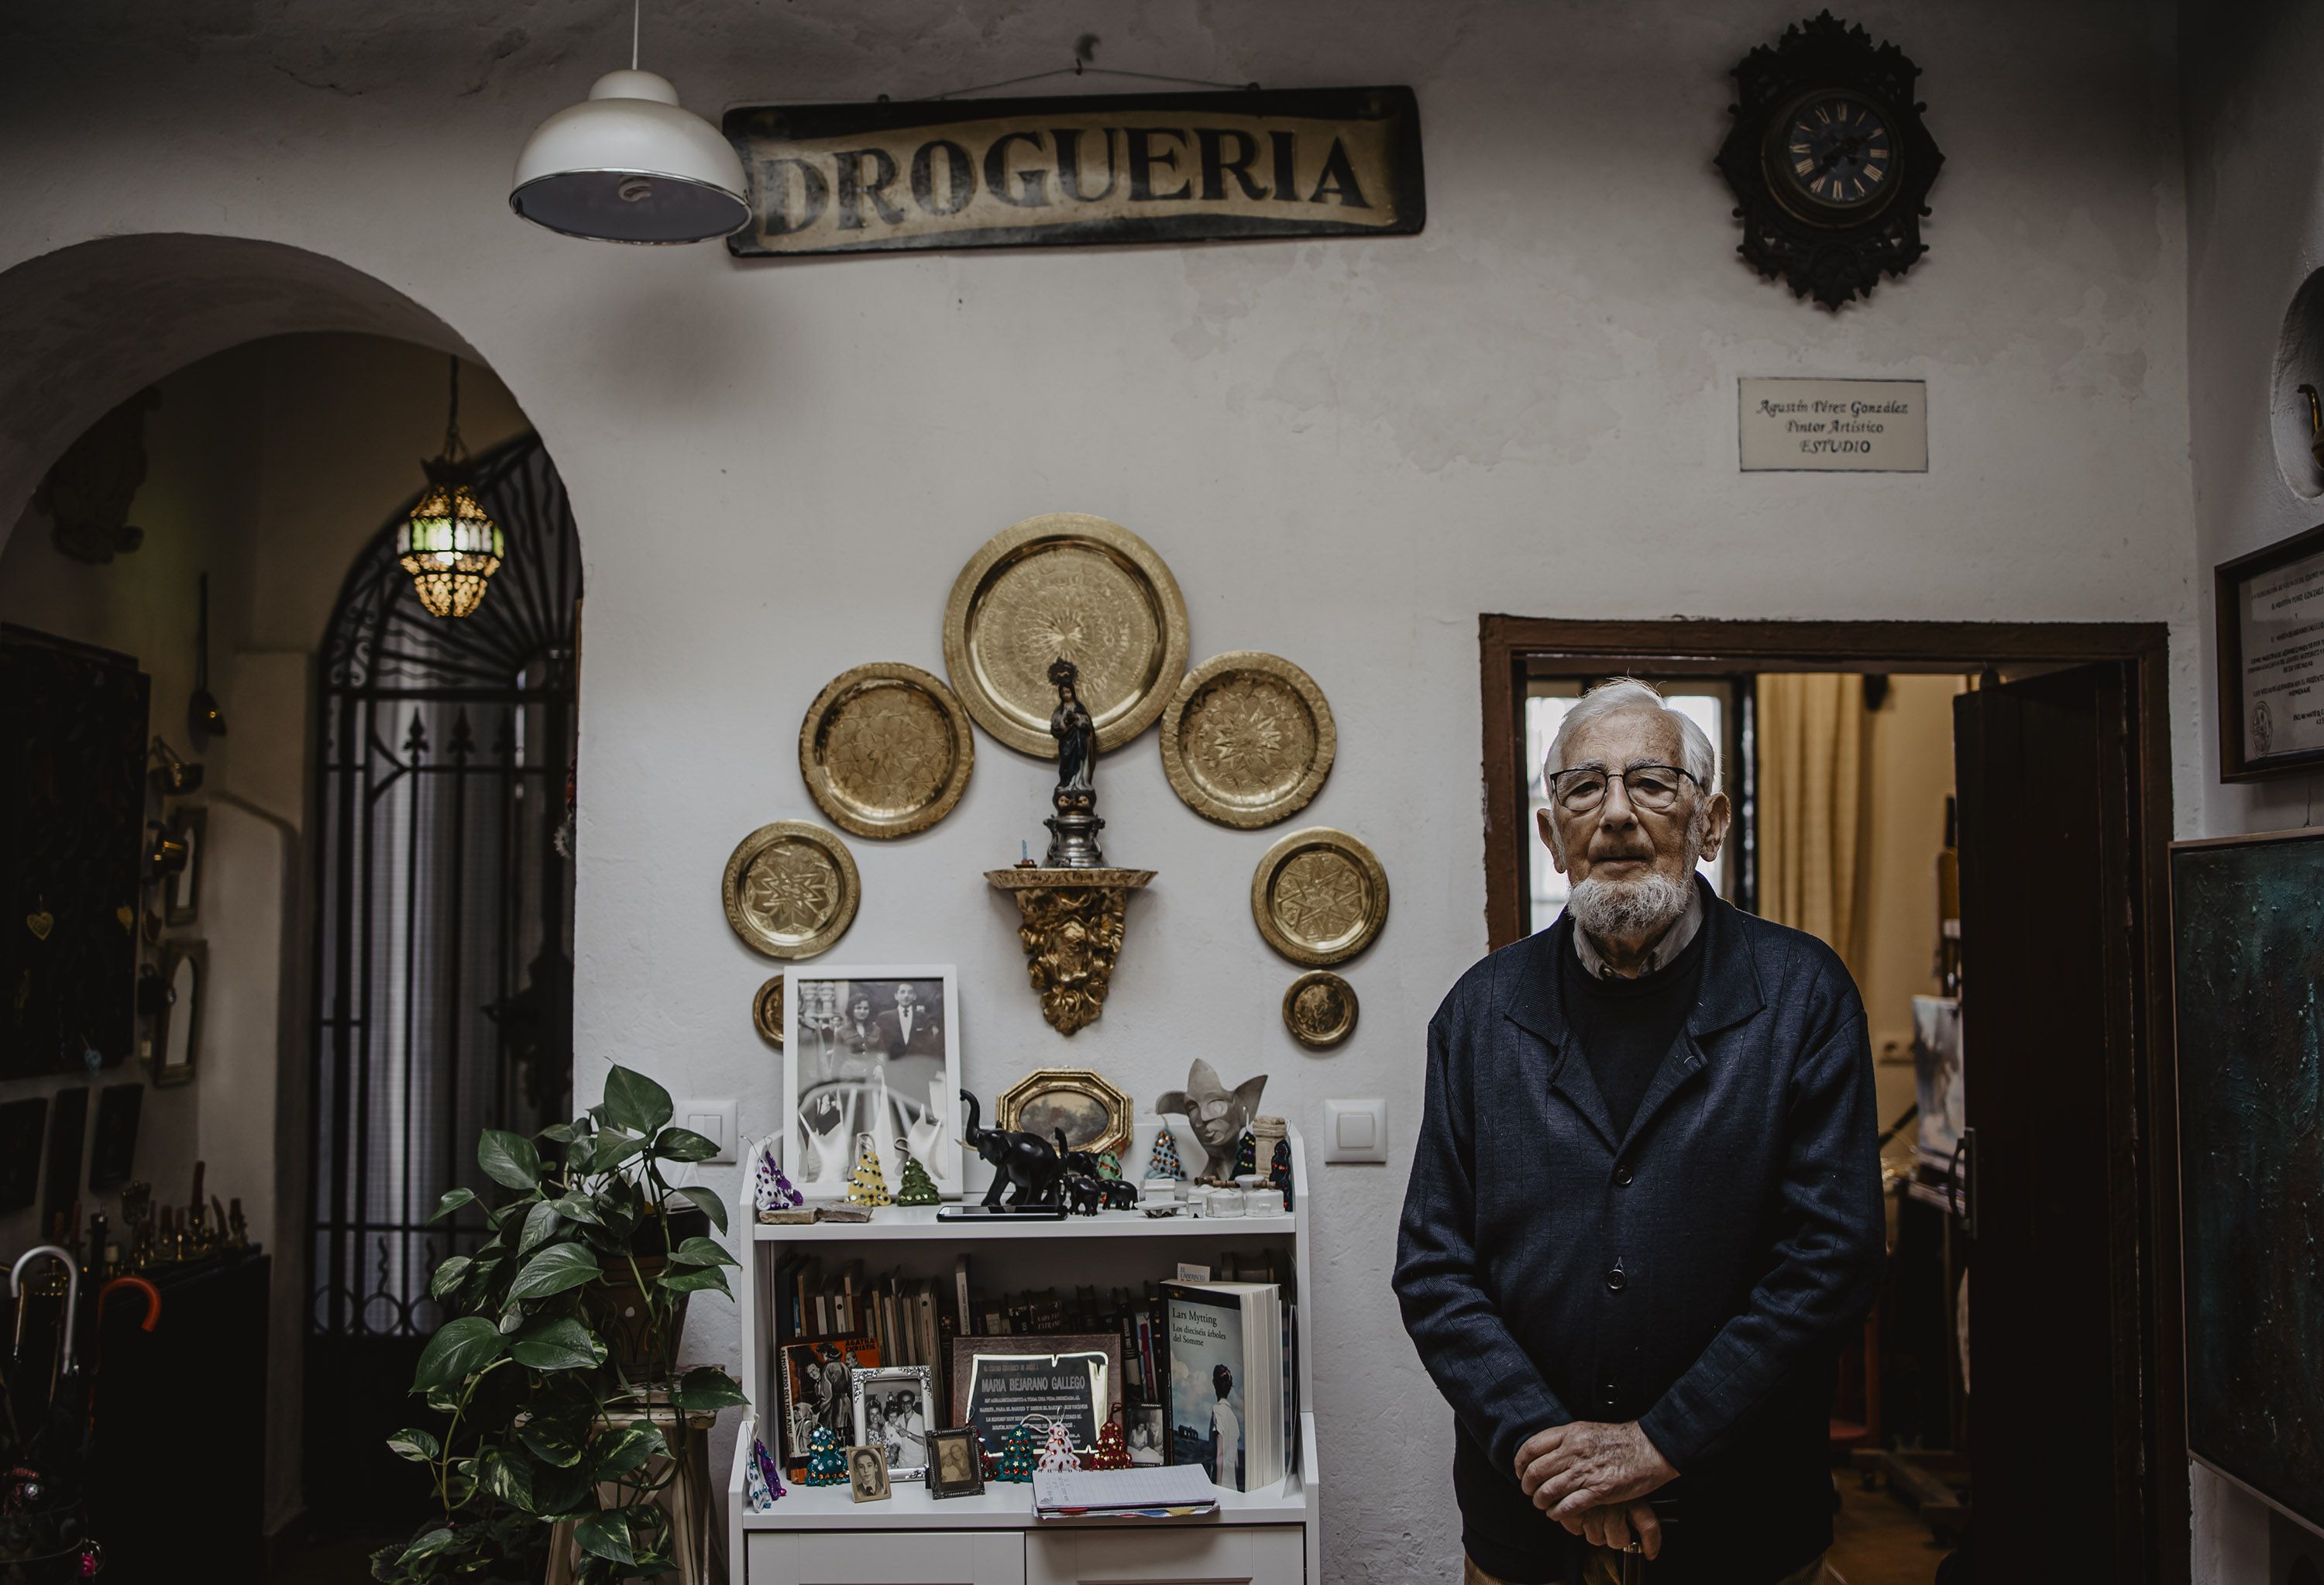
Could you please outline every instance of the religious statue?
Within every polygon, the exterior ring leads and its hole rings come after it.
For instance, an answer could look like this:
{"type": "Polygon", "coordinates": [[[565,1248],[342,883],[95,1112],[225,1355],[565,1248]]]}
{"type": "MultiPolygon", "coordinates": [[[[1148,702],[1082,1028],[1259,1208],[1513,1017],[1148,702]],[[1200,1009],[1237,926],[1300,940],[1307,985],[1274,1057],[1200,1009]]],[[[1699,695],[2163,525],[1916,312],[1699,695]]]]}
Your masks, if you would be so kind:
{"type": "Polygon", "coordinates": [[[1097,753],[1093,717],[1077,696],[1078,669],[1072,662],[1061,657],[1051,665],[1047,675],[1058,692],[1058,702],[1048,729],[1057,743],[1059,778],[1052,797],[1056,815],[1045,822],[1054,835],[1045,861],[1050,868],[1102,869],[1105,862],[1095,838],[1104,823],[1095,814],[1094,769],[1097,753]]]}
{"type": "Polygon", "coordinates": [[[1204,1182],[1230,1183],[1233,1179],[1240,1144],[1261,1096],[1268,1076],[1259,1075],[1229,1091],[1208,1062],[1198,1058],[1193,1064],[1185,1090],[1166,1092],[1157,1100],[1155,1110],[1165,1114],[1176,1112],[1187,1116],[1209,1158],[1201,1177],[1204,1182]]]}

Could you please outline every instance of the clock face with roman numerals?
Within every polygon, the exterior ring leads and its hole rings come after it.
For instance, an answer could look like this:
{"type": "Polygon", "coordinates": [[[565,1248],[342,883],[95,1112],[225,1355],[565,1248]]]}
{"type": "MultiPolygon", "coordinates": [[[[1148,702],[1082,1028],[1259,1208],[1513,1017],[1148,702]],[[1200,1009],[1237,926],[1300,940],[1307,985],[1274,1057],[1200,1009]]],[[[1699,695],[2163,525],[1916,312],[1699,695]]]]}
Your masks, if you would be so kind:
{"type": "Polygon", "coordinates": [[[1844,91],[1813,90],[1796,98],[1770,124],[1766,157],[1770,183],[1780,202],[1803,219],[1829,223],[1849,221],[1881,208],[1897,187],[1897,149],[1886,112],[1867,97],[1844,91]]]}

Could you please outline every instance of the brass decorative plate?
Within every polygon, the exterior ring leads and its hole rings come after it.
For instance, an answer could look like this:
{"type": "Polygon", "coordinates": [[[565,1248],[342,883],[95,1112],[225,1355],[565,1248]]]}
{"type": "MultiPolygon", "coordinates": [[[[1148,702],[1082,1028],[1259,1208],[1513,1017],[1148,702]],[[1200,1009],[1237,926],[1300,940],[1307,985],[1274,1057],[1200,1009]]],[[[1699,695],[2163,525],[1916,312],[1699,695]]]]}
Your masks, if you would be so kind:
{"type": "Polygon", "coordinates": [[[1309,675],[1288,660],[1259,651],[1233,651],[1209,659],[1185,677],[1161,714],[1161,749],[1166,775],[1182,800],[1207,819],[1231,826],[1251,829],[1277,823],[1303,808],[1323,785],[1336,752],[1336,730],[1328,703],[1309,675]]]}
{"type": "Polygon", "coordinates": [[[1354,989],[1345,979],[1328,970],[1314,970],[1296,978],[1287,989],[1282,1002],[1282,1015],[1286,1028],[1300,1044],[1312,1049],[1329,1049],[1345,1041],[1355,1030],[1360,1008],[1354,989]]]}
{"type": "Polygon", "coordinates": [[[772,1045],[779,1048],[784,1043],[784,977],[779,973],[764,982],[754,995],[752,1005],[752,1019],[757,1031],[772,1045]]]}
{"type": "Polygon", "coordinates": [[[736,846],[725,867],[722,889],[729,926],[755,951],[779,959],[803,959],[817,955],[837,942],[851,924],[860,903],[861,881],[852,855],[833,834],[806,821],[779,821],[759,828],[736,846]]]}
{"type": "Polygon", "coordinates": [[[1314,966],[1333,965],[1359,954],[1379,933],[1387,917],[1389,899],[1386,872],[1367,845],[1348,833],[1319,825],[1295,832],[1277,842],[1261,860],[1251,883],[1251,907],[1259,930],[1272,948],[1295,962],[1314,966]]]}
{"type": "Polygon", "coordinates": [[[1188,633],[1185,599],[1167,566],[1145,540],[1107,520],[1083,513],[1050,513],[1020,521],[987,542],[961,570],[946,605],[943,638],[948,677],[974,722],[1012,749],[1051,759],[1056,749],[1047,727],[1057,701],[1047,668],[1061,656],[1079,668],[1082,700],[1094,718],[1097,747],[1107,753],[1133,739],[1157,717],[1187,659],[1188,633]]]}
{"type": "Polygon", "coordinates": [[[956,696],[940,679],[920,668],[901,663],[875,663],[853,668],[830,682],[811,704],[801,727],[798,750],[802,778],[819,808],[843,829],[864,837],[894,838],[927,830],[950,812],[965,790],[973,764],[973,731],[956,696]]]}

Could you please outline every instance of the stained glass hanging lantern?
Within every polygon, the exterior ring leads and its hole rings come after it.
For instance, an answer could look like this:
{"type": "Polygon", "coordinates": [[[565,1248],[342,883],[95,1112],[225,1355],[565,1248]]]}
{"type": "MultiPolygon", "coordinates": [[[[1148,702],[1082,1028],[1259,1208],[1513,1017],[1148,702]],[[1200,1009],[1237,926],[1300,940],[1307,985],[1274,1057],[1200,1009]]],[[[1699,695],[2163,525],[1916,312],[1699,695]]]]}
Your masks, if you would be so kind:
{"type": "Polygon", "coordinates": [[[501,567],[505,552],[504,532],[479,503],[472,487],[473,467],[457,429],[459,361],[451,358],[450,394],[445,447],[438,458],[422,463],[429,485],[396,533],[399,563],[411,576],[422,607],[437,617],[466,617],[481,605],[491,576],[501,567]]]}

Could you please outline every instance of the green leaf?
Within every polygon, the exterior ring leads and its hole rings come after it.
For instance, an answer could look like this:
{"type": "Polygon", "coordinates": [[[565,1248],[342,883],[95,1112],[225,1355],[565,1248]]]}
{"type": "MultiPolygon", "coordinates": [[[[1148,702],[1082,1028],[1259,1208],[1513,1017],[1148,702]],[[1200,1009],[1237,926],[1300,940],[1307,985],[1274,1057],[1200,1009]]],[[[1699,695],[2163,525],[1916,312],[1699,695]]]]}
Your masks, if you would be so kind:
{"type": "Polygon", "coordinates": [[[587,1249],[575,1242],[558,1242],[539,1251],[525,1265],[510,1286],[509,1295],[512,1301],[543,1297],[575,1287],[602,1276],[596,1258],[587,1249]]]}
{"type": "Polygon", "coordinates": [[[687,1372],[670,1391],[669,1402],[684,1410],[712,1410],[723,1407],[745,1405],[748,1402],[735,1381],[718,1367],[704,1366],[687,1372]]]}
{"type": "Polygon", "coordinates": [[[606,1347],[576,1318],[565,1317],[549,1321],[535,1321],[520,1333],[510,1352],[518,1364],[535,1370],[550,1371],[593,1368],[606,1359],[606,1347]]]}
{"type": "Polygon", "coordinates": [[[392,1451],[410,1461],[422,1462],[433,1461],[440,1456],[441,1445],[434,1435],[423,1429],[405,1428],[388,1438],[387,1444],[392,1451]]]}
{"type": "Polygon", "coordinates": [[[526,1313],[521,1304],[512,1297],[504,1304],[497,1322],[497,1330],[503,1336],[513,1336],[524,1323],[527,1318],[526,1313]]]}
{"type": "Polygon", "coordinates": [[[413,1391],[425,1391],[456,1383],[487,1366],[501,1357],[504,1344],[493,1322],[480,1317],[465,1317],[452,1321],[438,1331],[423,1350],[415,1374],[413,1391]]]}
{"type": "Polygon", "coordinates": [[[438,1208],[428,1220],[431,1222],[475,1202],[476,1196],[473,1191],[465,1187],[457,1187],[445,1193],[441,1197],[438,1208]]]}
{"type": "Polygon", "coordinates": [[[521,1258],[548,1240],[557,1230],[560,1213],[556,1203],[545,1201],[533,1205],[525,1217],[516,1251],[521,1258]]]}
{"type": "Polygon", "coordinates": [[[511,1188],[527,1190],[537,1187],[540,1166],[538,1150],[530,1139],[506,1130],[484,1129],[480,1138],[477,1153],[478,1166],[494,1181],[511,1188]]]}
{"type": "Polygon", "coordinates": [[[597,1136],[586,1170],[599,1174],[607,1173],[645,1150],[649,1143],[648,1138],[609,1128],[597,1136]]]}
{"type": "Polygon", "coordinates": [[[698,1235],[685,1239],[669,1256],[670,1260],[678,1264],[697,1266],[740,1266],[739,1262],[721,1245],[707,1237],[698,1235]]]}
{"type": "Polygon", "coordinates": [[[669,1121],[674,1110],[671,1096],[661,1085],[641,1074],[617,1064],[610,1069],[604,1085],[603,1105],[604,1118],[611,1125],[635,1134],[650,1135],[669,1121]]]}
{"type": "Polygon", "coordinates": [[[586,1553],[624,1564],[633,1562],[629,1519],[624,1509],[604,1510],[584,1517],[575,1526],[575,1539],[586,1553]]]}
{"type": "Polygon", "coordinates": [[[559,1122],[539,1130],[537,1137],[559,1145],[570,1145],[576,1136],[575,1127],[571,1124],[559,1122]]]}
{"type": "Polygon", "coordinates": [[[678,1196],[687,1200],[704,1211],[720,1232],[727,1232],[729,1226],[727,1212],[722,1198],[711,1188],[697,1185],[679,1188],[674,1192],[678,1196]]]}
{"type": "Polygon", "coordinates": [[[600,1437],[592,1448],[591,1479],[604,1482],[635,1469],[652,1457],[665,1455],[669,1450],[661,1433],[654,1427],[632,1425],[600,1437]]]}
{"type": "Polygon", "coordinates": [[[427,1532],[413,1541],[397,1561],[398,1567],[408,1567],[420,1560],[444,1551],[454,1544],[454,1534],[449,1528],[438,1527],[427,1532]]]}
{"type": "Polygon", "coordinates": [[[731,1290],[722,1271],[715,1267],[691,1267],[666,1271],[655,1279],[657,1286],[672,1295],[690,1293],[713,1288],[732,1297],[731,1290]]]}
{"type": "Polygon", "coordinates": [[[431,1296],[440,1301],[447,1297],[470,1273],[475,1263],[470,1256],[451,1255],[438,1264],[431,1278],[429,1291],[431,1296]]]}
{"type": "Polygon", "coordinates": [[[715,1142],[700,1134],[683,1128],[673,1127],[661,1129],[653,1141],[653,1154],[662,1159],[678,1162],[696,1162],[706,1160],[719,1154],[719,1147],[715,1142]]]}
{"type": "Polygon", "coordinates": [[[579,1223],[596,1226],[601,1221],[597,1207],[589,1196],[578,1191],[565,1194],[552,1203],[560,1215],[579,1223]]]}

